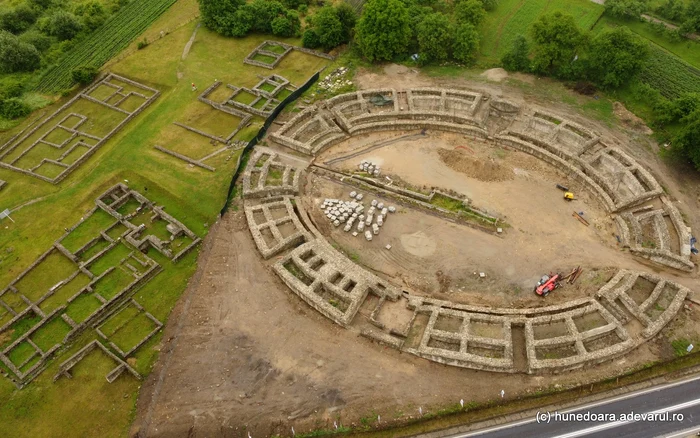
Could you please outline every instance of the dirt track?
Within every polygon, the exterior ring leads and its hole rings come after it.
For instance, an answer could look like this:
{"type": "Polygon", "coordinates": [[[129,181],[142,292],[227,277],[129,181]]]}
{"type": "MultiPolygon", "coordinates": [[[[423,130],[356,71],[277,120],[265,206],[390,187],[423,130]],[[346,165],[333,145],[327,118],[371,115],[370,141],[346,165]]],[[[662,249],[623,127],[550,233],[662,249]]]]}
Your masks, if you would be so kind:
{"type": "Polygon", "coordinates": [[[625,367],[647,362],[654,357],[655,345],[644,345],[632,356],[585,372],[551,376],[503,375],[444,366],[380,346],[334,324],[310,308],[287,289],[260,259],[240,214],[231,214],[223,218],[207,238],[210,249],[199,269],[203,275],[187,292],[191,299],[189,310],[183,316],[184,298],[175,310],[166,329],[161,359],[143,386],[132,433],[143,432],[145,436],[233,436],[247,437],[248,430],[254,438],[276,434],[290,435],[292,425],[296,432],[332,427],[334,421],[347,425],[376,413],[385,421],[416,415],[419,405],[425,412],[459,401],[483,401],[497,397],[501,388],[505,389],[507,397],[559,384],[565,385],[613,375],[625,367]],[[180,317],[183,323],[173,355],[168,354],[180,317]],[[157,398],[151,398],[159,378],[162,382],[157,398]],[[146,430],[143,423],[150,413],[150,422],[146,430]]]}
{"type": "MultiPolygon", "coordinates": [[[[682,323],[698,313],[684,314],[655,341],[647,343],[625,358],[583,371],[554,376],[505,375],[448,367],[384,348],[330,322],[293,295],[260,258],[240,213],[231,212],[216,225],[207,237],[198,272],[167,324],[160,360],[142,388],[132,433],[141,432],[143,436],[213,436],[258,437],[278,434],[290,437],[292,425],[298,433],[320,428],[332,428],[334,423],[349,425],[381,415],[383,422],[417,415],[419,405],[426,412],[459,401],[483,401],[496,398],[503,388],[507,397],[557,385],[577,384],[618,374],[622,370],[673,354],[664,335],[673,330],[686,330],[685,337],[698,335],[682,323]]],[[[526,229],[518,223],[515,208],[527,208],[526,200],[515,197],[515,205],[500,204],[507,192],[488,198],[490,191],[477,180],[459,183],[460,178],[446,178],[469,190],[469,196],[511,216],[514,229],[526,229]]],[[[685,173],[676,178],[661,176],[660,180],[689,208],[698,208],[698,178],[685,173]]],[[[426,237],[395,225],[405,252],[419,260],[428,248],[426,237]]],[[[613,262],[617,254],[609,242],[600,242],[610,235],[593,232],[579,241],[582,249],[594,244],[613,262]]],[[[505,186],[518,181],[535,196],[538,184],[551,184],[533,177],[539,170],[521,166],[527,173],[498,183],[505,186]]],[[[524,257],[515,266],[514,278],[526,278],[542,268],[524,257]]],[[[634,151],[635,156],[649,162],[656,176],[669,170],[646,150],[634,151]]],[[[401,86],[431,85],[432,81],[423,77],[402,79],[401,86]]],[[[452,224],[433,224],[446,237],[452,224]]],[[[579,225],[568,215],[565,222],[580,233],[579,225]]],[[[495,270],[503,258],[496,252],[491,261],[495,270]]],[[[624,253],[621,267],[637,263],[624,253]]],[[[678,279],[688,286],[698,280],[687,276],[678,279]]],[[[430,282],[439,287],[441,279],[432,272],[430,282]]],[[[375,87],[383,85],[366,76],[361,78],[375,87]]],[[[700,226],[697,215],[688,219],[694,227],[700,226]]],[[[442,274],[458,276],[446,268],[442,274]]],[[[441,171],[456,172],[444,165],[441,171]]],[[[569,248],[572,258],[576,248],[569,248]]],[[[531,238],[523,233],[524,242],[531,238]]]]}

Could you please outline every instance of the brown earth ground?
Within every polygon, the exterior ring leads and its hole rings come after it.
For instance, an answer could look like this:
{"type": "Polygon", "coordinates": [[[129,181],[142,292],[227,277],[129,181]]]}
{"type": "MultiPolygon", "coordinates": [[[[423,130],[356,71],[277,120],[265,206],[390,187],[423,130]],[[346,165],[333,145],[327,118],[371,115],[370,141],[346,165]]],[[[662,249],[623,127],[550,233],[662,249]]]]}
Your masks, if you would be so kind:
{"type": "MultiPolygon", "coordinates": [[[[231,211],[212,228],[203,249],[199,269],[166,326],[160,360],[143,386],[132,431],[147,436],[290,436],[292,426],[297,433],[338,425],[373,424],[379,414],[382,422],[400,420],[447,405],[498,398],[501,388],[509,398],[549,387],[575,385],[608,377],[654,360],[673,356],[668,340],[680,336],[698,341],[698,311],[686,310],[655,339],[624,358],[582,371],[542,376],[495,374],[440,365],[378,345],[330,322],[291,293],[258,255],[241,211],[231,211]]],[[[466,193],[477,205],[504,216],[510,226],[500,238],[420,212],[407,210],[390,217],[374,246],[363,245],[337,230],[325,230],[342,249],[356,254],[360,262],[381,270],[377,273],[397,279],[405,285],[451,299],[498,305],[534,305],[541,302],[532,297],[531,281],[550,269],[569,269],[574,265],[626,267],[651,270],[617,249],[609,226],[596,204],[581,191],[579,204],[566,204],[551,183],[562,180],[542,163],[511,151],[488,150],[457,136],[431,134],[432,146],[404,143],[401,157],[390,147],[369,152],[366,157],[384,160],[383,169],[415,185],[439,185],[466,193]],[[492,153],[499,181],[484,181],[467,176],[473,165],[470,157],[488,158],[492,153]],[[462,144],[472,150],[457,149],[466,157],[456,170],[443,164],[439,149],[453,150],[462,144]],[[585,227],[570,217],[573,205],[598,226],[585,227]],[[482,282],[472,274],[478,270],[489,274],[482,282]],[[382,238],[392,242],[392,251],[383,250],[382,238]],[[547,206],[547,214],[539,217],[540,206],[547,206]]],[[[648,149],[625,146],[637,159],[643,161],[673,196],[680,200],[679,208],[687,213],[698,210],[699,183],[696,173],[671,171],[648,149]]],[[[360,74],[357,83],[375,88],[385,86],[453,85],[455,80],[439,82],[393,66],[386,75],[360,74]]],[[[610,272],[589,270],[577,287],[565,288],[547,297],[547,305],[590,292],[610,272]]],[[[306,203],[329,196],[342,197],[350,188],[311,177],[306,203]]],[[[696,275],[665,274],[697,290],[696,275]]],[[[503,87],[468,83],[471,88],[486,87],[504,94],[503,87]]],[[[697,230],[699,218],[692,215],[687,222],[697,230]]],[[[316,223],[323,229],[323,220],[313,213],[316,223]]],[[[519,90],[507,90],[516,97],[519,90]]],[[[354,166],[359,158],[347,161],[354,166]]]]}

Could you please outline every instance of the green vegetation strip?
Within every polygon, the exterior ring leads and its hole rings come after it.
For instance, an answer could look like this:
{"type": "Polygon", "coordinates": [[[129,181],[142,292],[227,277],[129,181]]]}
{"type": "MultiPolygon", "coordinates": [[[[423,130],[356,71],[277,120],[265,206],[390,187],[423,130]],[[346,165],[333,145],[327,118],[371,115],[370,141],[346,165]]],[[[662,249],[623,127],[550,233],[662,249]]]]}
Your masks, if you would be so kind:
{"type": "Polygon", "coordinates": [[[664,96],[668,98],[676,98],[686,93],[700,93],[700,70],[686,63],[679,58],[659,47],[653,44],[650,44],[649,56],[640,74],[641,81],[658,90],[664,96]]]}
{"type": "Polygon", "coordinates": [[[55,93],[69,88],[73,85],[72,73],[73,69],[85,65],[98,68],[126,47],[137,37],[146,30],[151,23],[177,1],[175,0],[150,0],[146,1],[132,1],[123,8],[103,25],[64,56],[59,63],[47,71],[41,78],[34,91],[46,93],[55,93]]]}
{"type": "Polygon", "coordinates": [[[517,35],[528,35],[530,25],[542,15],[557,12],[562,12],[573,16],[579,28],[583,30],[587,30],[592,28],[604,12],[604,7],[589,0],[500,0],[497,7],[492,12],[488,13],[484,21],[481,25],[481,54],[490,61],[494,61],[510,49],[517,35]]]}

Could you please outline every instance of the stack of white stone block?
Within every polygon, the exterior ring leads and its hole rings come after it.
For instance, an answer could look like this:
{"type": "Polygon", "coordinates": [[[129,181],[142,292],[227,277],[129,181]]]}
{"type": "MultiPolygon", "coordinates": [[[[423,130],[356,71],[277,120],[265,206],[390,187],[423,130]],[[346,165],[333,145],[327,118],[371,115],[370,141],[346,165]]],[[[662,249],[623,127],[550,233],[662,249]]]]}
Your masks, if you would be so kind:
{"type": "Polygon", "coordinates": [[[381,170],[378,164],[376,164],[367,160],[363,160],[359,165],[359,170],[367,173],[376,177],[380,175],[381,170]]]}
{"type": "Polygon", "coordinates": [[[366,240],[371,241],[374,235],[378,235],[380,229],[386,221],[388,214],[396,212],[396,208],[392,206],[385,207],[383,203],[376,200],[372,200],[369,207],[365,213],[365,205],[361,202],[364,195],[353,190],[350,194],[351,201],[347,201],[338,199],[325,199],[320,207],[327,217],[336,227],[345,224],[343,231],[350,232],[356,224],[356,232],[351,233],[355,236],[364,232],[366,240]]]}

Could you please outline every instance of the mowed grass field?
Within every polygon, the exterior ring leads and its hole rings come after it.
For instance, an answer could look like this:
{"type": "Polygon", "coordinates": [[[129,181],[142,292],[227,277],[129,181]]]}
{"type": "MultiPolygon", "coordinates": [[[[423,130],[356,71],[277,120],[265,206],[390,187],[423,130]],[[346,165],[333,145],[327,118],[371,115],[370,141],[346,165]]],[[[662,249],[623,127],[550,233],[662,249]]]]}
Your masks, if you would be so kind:
{"type": "Polygon", "coordinates": [[[519,35],[527,35],[531,25],[539,16],[559,11],[573,16],[581,30],[589,30],[596,22],[604,12],[604,7],[589,0],[500,0],[496,9],[488,13],[481,27],[481,57],[486,64],[497,62],[503,54],[509,50],[515,38],[519,35]]]}
{"type": "MultiPolygon", "coordinates": [[[[0,192],[0,210],[20,208],[12,213],[14,223],[7,220],[0,222],[0,290],[4,287],[64,234],[64,228],[73,226],[94,207],[95,198],[116,183],[128,181],[128,185],[155,202],[201,237],[205,236],[224,203],[237,156],[227,161],[224,153],[207,163],[217,168],[215,173],[195,167],[153,149],[155,143],[169,148],[169,130],[173,122],[191,120],[194,126],[205,131],[232,132],[236,125],[222,126],[208,105],[197,101],[197,96],[216,79],[238,86],[252,87],[263,77],[275,72],[299,86],[330,61],[293,51],[274,71],[242,64],[245,56],[269,36],[252,36],[242,39],[223,38],[201,27],[187,57],[183,60],[183,50],[196,28],[197,0],[179,0],[144,33],[160,37],[143,49],[128,48],[104,69],[159,89],[161,96],[59,185],[54,185],[5,169],[0,169],[0,179],[8,183],[0,192]],[[192,91],[191,83],[197,84],[198,91],[192,91]],[[161,29],[167,33],[160,39],[161,29]]],[[[74,369],[74,379],[52,380],[60,363],[97,336],[89,330],[50,363],[49,368],[23,390],[17,390],[6,377],[0,376],[0,437],[60,437],[64,436],[105,437],[127,436],[141,382],[125,374],[112,384],[106,383],[105,374],[111,370],[110,361],[95,351],[74,369]]],[[[175,264],[155,251],[148,253],[164,270],[135,294],[134,298],[158,319],[165,322],[196,268],[198,250],[192,252],[175,264]]],[[[147,374],[157,358],[160,333],[139,349],[130,362],[141,374],[147,374]]],[[[263,119],[257,118],[252,126],[241,131],[233,140],[249,140],[263,119]]],[[[19,126],[0,135],[0,145],[30,124],[35,115],[19,126]]],[[[45,110],[47,116],[65,102],[65,98],[45,110]]],[[[288,43],[300,45],[299,40],[287,39],[288,43]]],[[[201,148],[215,148],[205,143],[201,148]]]]}

